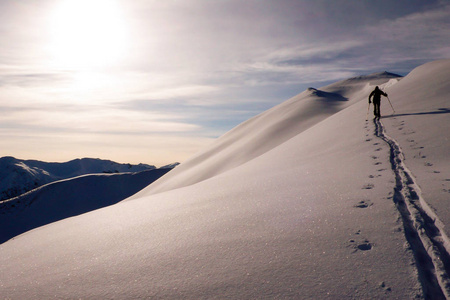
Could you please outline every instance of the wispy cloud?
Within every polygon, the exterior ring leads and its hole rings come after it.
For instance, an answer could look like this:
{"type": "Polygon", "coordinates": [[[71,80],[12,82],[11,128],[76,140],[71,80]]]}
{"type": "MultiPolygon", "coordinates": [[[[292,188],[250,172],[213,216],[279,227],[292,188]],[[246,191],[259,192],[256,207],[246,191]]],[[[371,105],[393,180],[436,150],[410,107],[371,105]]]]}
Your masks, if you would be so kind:
{"type": "Polygon", "coordinates": [[[4,70],[3,74],[0,74],[0,86],[6,86],[4,85],[23,87],[23,88],[34,87],[39,87],[43,85],[48,85],[50,82],[54,84],[62,84],[70,82],[71,78],[64,73],[29,73],[17,71],[15,72],[5,72],[4,70]]]}
{"type": "Polygon", "coordinates": [[[385,21],[377,26],[368,27],[365,31],[370,39],[374,42],[369,44],[379,53],[379,61],[385,64],[400,64],[406,61],[418,60],[422,62],[432,59],[450,58],[450,4],[447,3],[435,9],[427,11],[419,12],[392,20],[385,21]]]}

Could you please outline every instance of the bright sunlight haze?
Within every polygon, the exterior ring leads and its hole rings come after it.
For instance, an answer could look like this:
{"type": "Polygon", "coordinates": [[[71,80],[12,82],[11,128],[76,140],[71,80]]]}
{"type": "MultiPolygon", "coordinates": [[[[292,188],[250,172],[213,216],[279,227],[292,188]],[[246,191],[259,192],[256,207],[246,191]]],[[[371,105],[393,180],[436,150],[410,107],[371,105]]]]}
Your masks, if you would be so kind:
{"type": "Polygon", "coordinates": [[[52,40],[49,46],[54,59],[55,67],[63,69],[90,69],[98,67],[104,67],[118,62],[126,53],[125,48],[127,44],[127,30],[117,1],[103,0],[99,1],[79,0],[65,0],[58,5],[52,15],[51,22],[51,36],[52,40]]]}

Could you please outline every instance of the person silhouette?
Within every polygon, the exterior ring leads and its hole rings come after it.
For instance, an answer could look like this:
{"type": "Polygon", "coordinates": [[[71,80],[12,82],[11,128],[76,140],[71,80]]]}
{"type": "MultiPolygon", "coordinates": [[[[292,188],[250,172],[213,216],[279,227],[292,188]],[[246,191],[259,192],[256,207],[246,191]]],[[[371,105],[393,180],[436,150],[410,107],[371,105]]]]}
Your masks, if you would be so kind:
{"type": "Polygon", "coordinates": [[[374,116],[379,118],[381,117],[380,113],[380,109],[381,95],[385,96],[385,97],[389,96],[387,94],[380,90],[378,86],[376,86],[374,90],[370,93],[369,98],[369,106],[371,102],[371,97],[373,97],[374,111],[374,116]]]}

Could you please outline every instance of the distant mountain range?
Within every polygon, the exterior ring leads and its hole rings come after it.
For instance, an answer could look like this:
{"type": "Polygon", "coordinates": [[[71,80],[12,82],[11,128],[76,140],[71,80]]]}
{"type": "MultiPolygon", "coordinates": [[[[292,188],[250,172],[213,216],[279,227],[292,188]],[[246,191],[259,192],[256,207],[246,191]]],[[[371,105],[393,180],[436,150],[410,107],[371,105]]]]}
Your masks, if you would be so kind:
{"type": "MultiPolygon", "coordinates": [[[[157,169],[154,165],[140,164],[136,165],[128,164],[123,164],[107,160],[89,158],[77,159],[62,163],[46,162],[34,160],[23,160],[8,156],[0,158],[0,201],[12,198],[48,183],[56,181],[75,177],[88,174],[111,173],[142,172],[141,171],[157,169]]],[[[173,164],[162,168],[172,168],[177,165],[173,164]]]]}
{"type": "Polygon", "coordinates": [[[108,174],[90,174],[57,181],[49,183],[13,198],[0,202],[0,244],[20,234],[46,224],[92,211],[107,206],[112,205],[127,198],[141,190],[171,170],[169,166],[168,168],[150,169],[139,172],[127,172],[108,174]]]}

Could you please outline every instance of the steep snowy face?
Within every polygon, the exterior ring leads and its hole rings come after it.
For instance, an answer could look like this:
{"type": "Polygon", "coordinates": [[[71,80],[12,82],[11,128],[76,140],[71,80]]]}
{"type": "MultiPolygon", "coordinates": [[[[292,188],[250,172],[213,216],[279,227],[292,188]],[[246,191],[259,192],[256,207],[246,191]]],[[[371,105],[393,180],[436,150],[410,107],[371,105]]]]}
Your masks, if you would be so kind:
{"type": "Polygon", "coordinates": [[[152,194],[193,184],[215,176],[245,163],[267,152],[339,111],[366,97],[375,85],[387,84],[391,79],[399,79],[399,75],[384,72],[349,79],[318,89],[310,88],[296,96],[244,122],[221,137],[207,149],[179,166],[175,170],[140,193],[136,197],[147,194],[152,194]]]}
{"type": "Polygon", "coordinates": [[[33,189],[39,186],[56,180],[56,178],[44,170],[37,167],[33,167],[28,165],[23,162],[12,157],[2,157],[0,160],[0,201],[14,197],[33,189]]]}

